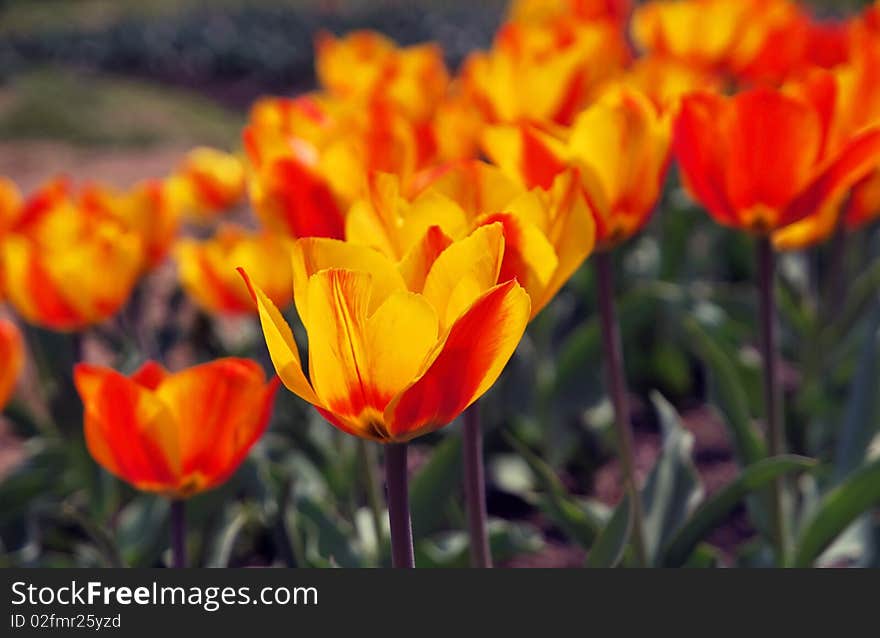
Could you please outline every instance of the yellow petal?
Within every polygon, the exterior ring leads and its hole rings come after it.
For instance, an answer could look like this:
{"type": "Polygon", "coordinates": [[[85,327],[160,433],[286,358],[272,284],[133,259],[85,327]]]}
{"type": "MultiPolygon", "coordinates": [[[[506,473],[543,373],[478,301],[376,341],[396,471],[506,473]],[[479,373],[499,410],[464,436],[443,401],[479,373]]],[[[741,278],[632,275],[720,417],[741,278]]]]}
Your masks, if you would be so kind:
{"type": "Polygon", "coordinates": [[[306,318],[310,316],[307,291],[309,279],[318,272],[330,268],[340,268],[369,273],[372,278],[372,296],[369,300],[369,312],[374,311],[394,290],[405,290],[406,286],[395,262],[379,252],[369,247],[327,238],[302,238],[294,244],[292,255],[294,300],[300,316],[306,324],[307,330],[311,330],[306,318]]]}
{"type": "Polygon", "coordinates": [[[245,271],[239,267],[238,271],[242,276],[257,305],[261,326],[270,356],[277,373],[286,387],[295,394],[306,401],[318,406],[322,405],[304,374],[297,346],[290,328],[275,305],[264,292],[252,284],[245,271]]]}
{"type": "Polygon", "coordinates": [[[427,356],[436,344],[438,337],[438,319],[434,310],[422,295],[399,291],[392,294],[367,321],[366,330],[369,364],[367,377],[375,394],[375,405],[384,407],[392,398],[415,379],[420,372],[427,356]]]}
{"type": "Polygon", "coordinates": [[[431,268],[426,278],[423,293],[434,308],[440,320],[442,332],[458,318],[473,302],[477,298],[496,283],[500,270],[504,252],[503,228],[501,224],[495,223],[477,228],[470,236],[454,243],[441,253],[431,268]]]}
{"type": "Polygon", "coordinates": [[[366,334],[366,327],[373,277],[365,272],[331,268],[314,274],[308,281],[308,313],[305,318],[309,337],[309,358],[310,376],[315,392],[329,411],[345,419],[359,419],[367,408],[375,405],[375,393],[369,374],[369,358],[366,334]]]}

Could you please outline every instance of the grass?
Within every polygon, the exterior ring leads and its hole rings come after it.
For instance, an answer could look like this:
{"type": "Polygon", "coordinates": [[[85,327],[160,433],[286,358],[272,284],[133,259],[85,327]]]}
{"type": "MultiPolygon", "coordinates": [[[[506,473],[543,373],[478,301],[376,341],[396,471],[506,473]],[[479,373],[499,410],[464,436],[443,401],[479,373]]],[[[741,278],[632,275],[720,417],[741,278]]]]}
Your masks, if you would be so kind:
{"type": "Polygon", "coordinates": [[[195,94],[150,83],[105,76],[87,75],[62,70],[42,69],[17,76],[0,90],[0,140],[54,140],[85,146],[141,147],[171,142],[178,144],[206,144],[229,148],[237,145],[242,123],[241,116],[195,94]]]}

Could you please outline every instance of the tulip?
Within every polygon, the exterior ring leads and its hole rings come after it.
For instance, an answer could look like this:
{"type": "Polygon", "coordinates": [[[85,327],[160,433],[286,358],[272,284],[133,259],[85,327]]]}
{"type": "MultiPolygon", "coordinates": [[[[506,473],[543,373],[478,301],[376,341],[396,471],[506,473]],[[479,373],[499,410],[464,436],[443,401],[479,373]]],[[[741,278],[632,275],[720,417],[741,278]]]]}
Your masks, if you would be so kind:
{"type": "Polygon", "coordinates": [[[254,296],[271,358],[285,386],[297,395],[315,406],[327,421],[346,433],[385,444],[394,565],[412,566],[412,544],[406,500],[405,444],[416,437],[434,431],[451,422],[491,387],[514,352],[530,315],[530,300],[524,289],[513,280],[497,283],[502,266],[505,242],[501,223],[481,227],[460,241],[453,241],[437,226],[430,227],[400,261],[396,261],[368,247],[324,238],[308,238],[297,241],[293,250],[293,299],[309,339],[309,374],[306,378],[292,332],[269,297],[241,271],[254,296]]]}
{"type": "Polygon", "coordinates": [[[116,221],[90,214],[76,203],[64,181],[57,180],[48,184],[24,202],[0,249],[1,271],[9,301],[19,314],[31,323],[59,331],[77,331],[102,321],[115,314],[127,300],[143,267],[143,242],[139,236],[116,221]]]}
{"type": "Polygon", "coordinates": [[[22,371],[24,363],[24,347],[21,335],[15,324],[8,320],[0,318],[0,412],[6,406],[14,390],[22,371]]]}
{"type": "Polygon", "coordinates": [[[719,223],[763,236],[786,227],[816,212],[847,190],[877,164],[880,147],[880,130],[868,129],[836,137],[832,109],[820,107],[820,100],[833,99],[834,84],[826,79],[809,89],[810,96],[789,94],[769,89],[754,89],[729,98],[707,93],[697,93],[685,99],[675,124],[674,145],[686,187],[719,223]]]}
{"type": "Polygon", "coordinates": [[[315,50],[316,72],[320,86],[339,99],[365,105],[378,101],[388,101],[401,109],[408,119],[422,122],[428,120],[447,89],[450,80],[440,48],[434,43],[398,48],[394,42],[378,33],[370,31],[356,31],[339,38],[324,31],[317,36],[315,50]]]}
{"type": "Polygon", "coordinates": [[[605,22],[579,23],[562,18],[548,23],[507,23],[498,33],[491,51],[472,54],[464,63],[461,80],[465,93],[480,110],[488,123],[510,123],[525,121],[540,126],[552,124],[568,125],[589,101],[598,87],[616,74],[628,63],[630,55],[627,44],[617,28],[605,22]]]}
{"type": "Polygon", "coordinates": [[[179,219],[166,184],[159,180],[145,180],[126,191],[119,191],[100,184],[93,183],[83,186],[78,195],[78,205],[90,215],[103,216],[110,220],[115,220],[122,226],[138,235],[143,241],[147,269],[153,269],[163,261],[178,231],[179,219]]]}
{"type": "Polygon", "coordinates": [[[596,218],[596,246],[601,250],[611,249],[637,233],[648,220],[661,192],[669,157],[670,137],[668,118],[662,116],[645,96],[633,88],[618,85],[608,89],[599,100],[579,115],[570,129],[561,135],[555,136],[528,125],[495,127],[487,131],[484,141],[485,151],[500,167],[527,187],[548,187],[559,173],[569,167],[577,167],[582,178],[583,186],[596,218]]]}
{"type": "Polygon", "coordinates": [[[97,463],[109,472],[140,490],[159,494],[173,500],[175,548],[175,566],[185,566],[185,548],[183,542],[183,501],[194,495],[221,485],[236,471],[253,445],[267,428],[278,380],[267,383],[262,369],[251,360],[227,358],[200,365],[172,374],[154,362],[149,362],[129,378],[106,367],[78,364],[74,372],[75,383],[84,406],[84,431],[88,450],[97,463]]]}
{"type": "Polygon", "coordinates": [[[515,0],[511,4],[509,11],[510,20],[516,22],[543,22],[564,18],[584,22],[609,21],[622,27],[628,18],[632,8],[632,0],[515,0]]]}
{"type": "Polygon", "coordinates": [[[632,426],[629,417],[623,359],[613,293],[611,250],[638,232],[647,222],[661,193],[669,156],[670,138],[669,121],[645,95],[633,88],[620,84],[609,87],[600,98],[577,117],[569,130],[555,136],[529,125],[498,127],[488,130],[483,141],[488,155],[508,173],[527,186],[544,186],[567,168],[577,170],[583,190],[595,219],[595,240],[598,253],[594,261],[605,351],[606,377],[615,412],[620,457],[633,515],[633,536],[637,557],[643,565],[648,560],[644,537],[642,507],[635,473],[632,426]]]}
{"type": "Polygon", "coordinates": [[[246,128],[244,135],[245,145],[252,169],[250,181],[251,200],[258,215],[269,228],[296,238],[313,236],[343,238],[344,212],[353,201],[362,195],[366,187],[365,175],[377,170],[397,174],[408,185],[420,169],[429,164],[435,153],[430,125],[417,125],[409,120],[393,104],[377,102],[365,107],[341,102],[324,96],[312,96],[291,101],[264,102],[252,113],[252,124],[246,128]]]}
{"type": "Polygon", "coordinates": [[[637,7],[632,18],[632,34],[639,48],[652,54],[673,59],[699,69],[721,72],[729,65],[729,59],[753,12],[753,5],[762,0],[652,0],[637,7]]]}
{"type": "MultiPolygon", "coordinates": [[[[834,117],[835,82],[827,73],[796,89],[785,92],[764,88],[751,90],[729,98],[703,92],[685,98],[675,125],[674,146],[686,187],[719,223],[753,233],[759,237],[758,254],[760,327],[769,454],[773,455],[785,452],[781,395],[778,382],[775,313],[773,290],[774,256],[770,235],[830,205],[879,162],[880,156],[880,129],[851,130],[834,117]]],[[[787,552],[782,483],[777,481],[774,492],[774,526],[779,561],[783,561],[787,552]]]]}
{"type": "Polygon", "coordinates": [[[189,296],[204,310],[211,313],[230,314],[255,313],[256,307],[246,286],[236,272],[236,267],[243,267],[273,302],[277,306],[283,308],[292,302],[292,277],[290,269],[290,252],[286,240],[276,235],[265,232],[249,232],[237,226],[225,225],[219,229],[214,237],[202,241],[191,239],[180,240],[175,250],[181,284],[189,296]]]}
{"type": "Polygon", "coordinates": [[[244,166],[240,158],[235,155],[207,147],[198,147],[188,153],[172,176],[168,178],[168,191],[177,210],[194,221],[207,221],[235,207],[243,201],[246,190],[244,166]]]}
{"type": "MultiPolygon", "coordinates": [[[[459,162],[424,174],[420,192],[411,201],[401,195],[399,182],[393,175],[372,175],[369,197],[355,203],[348,216],[346,233],[349,242],[372,247],[394,260],[405,259],[418,245],[425,232],[435,227],[448,237],[460,239],[477,229],[500,224],[506,237],[499,280],[517,279],[531,297],[531,319],[545,306],[591,252],[595,225],[574,172],[562,173],[547,192],[541,189],[526,192],[494,166],[476,160],[459,162]]],[[[486,519],[484,475],[478,404],[464,413],[463,445],[466,497],[471,542],[472,564],[481,567],[491,566],[486,519]]]]}

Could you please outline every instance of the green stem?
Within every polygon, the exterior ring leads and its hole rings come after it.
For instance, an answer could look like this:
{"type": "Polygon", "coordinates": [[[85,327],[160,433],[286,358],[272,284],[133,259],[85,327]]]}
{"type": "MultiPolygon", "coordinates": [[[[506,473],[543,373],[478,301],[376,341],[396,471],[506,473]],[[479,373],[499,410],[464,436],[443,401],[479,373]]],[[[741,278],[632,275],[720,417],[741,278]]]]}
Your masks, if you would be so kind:
{"type": "Polygon", "coordinates": [[[631,510],[633,523],[632,534],[636,559],[641,567],[647,567],[649,562],[646,542],[644,534],[644,521],[643,506],[635,472],[634,439],[628,407],[623,355],[614,297],[612,256],[609,252],[600,252],[593,256],[598,292],[598,301],[600,310],[607,389],[613,404],[618,443],[618,454],[626,491],[630,496],[631,510]]]}
{"type": "MultiPolygon", "coordinates": [[[[782,397],[778,371],[776,308],[774,290],[775,256],[770,238],[764,236],[759,240],[757,252],[759,282],[759,300],[760,344],[764,371],[763,378],[768,451],[769,456],[778,456],[785,452],[785,442],[782,397]]],[[[787,533],[785,527],[784,504],[784,480],[780,478],[774,481],[771,497],[773,531],[777,548],[779,564],[785,564],[787,533]]]]}

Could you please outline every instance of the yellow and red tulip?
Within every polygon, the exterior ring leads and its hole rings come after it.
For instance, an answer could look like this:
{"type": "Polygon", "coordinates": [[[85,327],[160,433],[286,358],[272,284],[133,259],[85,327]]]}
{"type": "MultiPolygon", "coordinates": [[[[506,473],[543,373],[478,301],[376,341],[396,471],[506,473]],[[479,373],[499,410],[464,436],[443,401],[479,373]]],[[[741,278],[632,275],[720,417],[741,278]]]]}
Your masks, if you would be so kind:
{"type": "Polygon", "coordinates": [[[509,12],[509,20],[520,22],[542,22],[565,18],[584,22],[609,21],[622,26],[629,17],[632,7],[632,0],[515,0],[511,5],[509,12]]]}
{"type": "Polygon", "coordinates": [[[628,46],[621,32],[613,25],[604,22],[580,23],[561,18],[551,22],[537,24],[516,22],[509,23],[500,28],[491,51],[472,54],[465,62],[461,79],[465,94],[481,110],[488,123],[511,123],[526,121],[542,126],[549,123],[567,125],[590,100],[599,86],[620,72],[630,59],[628,46]]]}
{"type": "Polygon", "coordinates": [[[168,179],[168,190],[176,208],[182,214],[197,221],[209,220],[228,211],[243,202],[246,190],[244,163],[238,156],[208,147],[198,147],[189,152],[174,173],[168,179]]]}
{"type": "Polygon", "coordinates": [[[22,371],[24,363],[24,349],[23,340],[17,326],[7,319],[0,318],[0,411],[5,407],[14,391],[22,371]]]}
{"type": "Polygon", "coordinates": [[[149,269],[156,267],[164,260],[177,234],[179,227],[179,218],[166,183],[160,180],[144,180],[125,192],[95,183],[84,185],[78,192],[78,205],[88,215],[103,216],[110,220],[116,220],[124,227],[134,232],[142,239],[145,252],[145,267],[149,269]]]}
{"type": "Polygon", "coordinates": [[[144,250],[142,238],[117,221],[93,214],[79,206],[64,180],[52,181],[25,201],[2,244],[2,274],[8,299],[17,312],[29,322],[55,330],[77,330],[102,321],[115,314],[127,300],[143,268],[144,250]]]}
{"type": "Polygon", "coordinates": [[[670,147],[670,119],[660,113],[645,95],[631,87],[618,85],[609,89],[594,103],[577,117],[571,128],[556,136],[528,125],[497,127],[488,130],[483,141],[487,153],[500,167],[527,187],[549,187],[558,174],[570,166],[578,169],[585,192],[596,220],[596,245],[598,249],[607,250],[627,239],[640,230],[648,220],[660,195],[668,163],[670,147]]]}
{"type": "Polygon", "coordinates": [[[185,498],[220,485],[234,473],[267,426],[278,384],[277,379],[267,383],[262,369],[251,360],[227,358],[200,365],[172,374],[150,361],[129,378],[106,367],[80,364],[75,367],[75,382],[84,406],[84,427],[87,446],[93,458],[106,470],[140,490],[159,493],[174,498],[185,498]]]}
{"type": "Polygon", "coordinates": [[[365,105],[378,101],[389,101],[403,112],[407,118],[419,122],[427,121],[446,92],[450,81],[440,48],[434,44],[424,44],[408,47],[397,47],[394,42],[379,33],[371,31],[355,31],[339,38],[325,32],[319,34],[316,40],[316,71],[319,83],[327,92],[339,99],[365,105]]]}
{"type": "Polygon", "coordinates": [[[256,313],[256,307],[247,288],[235,269],[243,267],[277,307],[285,308],[292,300],[292,277],[290,267],[290,251],[287,240],[280,236],[265,232],[250,232],[236,226],[224,225],[217,232],[215,236],[207,240],[184,239],[179,242],[175,251],[181,285],[190,297],[203,309],[209,312],[225,314],[256,313]]]}
{"type": "Polygon", "coordinates": [[[251,284],[271,358],[284,384],[293,392],[316,407],[329,422],[349,434],[384,443],[405,442],[446,425],[490,388],[515,350],[530,315],[529,296],[515,281],[497,282],[502,265],[505,241],[500,223],[479,228],[464,239],[454,242],[433,225],[399,263],[369,247],[325,238],[305,238],[295,243],[293,260],[294,300],[309,339],[309,374],[307,379],[290,329],[271,300],[256,286],[251,284]]]}
{"type": "Polygon", "coordinates": [[[503,229],[505,244],[499,281],[514,279],[525,288],[531,299],[531,317],[537,316],[592,251],[596,225],[575,171],[561,173],[547,189],[524,190],[494,166],[474,160],[456,164],[433,174],[431,182],[412,200],[404,198],[393,175],[374,175],[369,197],[356,203],[348,216],[346,234],[349,242],[370,246],[394,260],[404,260],[433,226],[446,237],[458,240],[486,225],[499,225],[503,229]]]}

